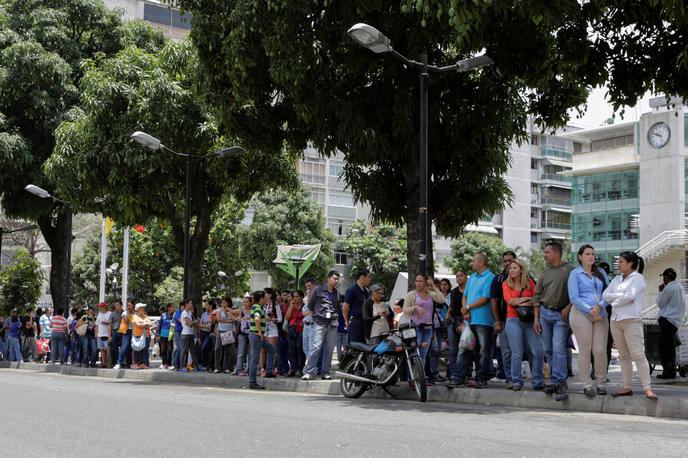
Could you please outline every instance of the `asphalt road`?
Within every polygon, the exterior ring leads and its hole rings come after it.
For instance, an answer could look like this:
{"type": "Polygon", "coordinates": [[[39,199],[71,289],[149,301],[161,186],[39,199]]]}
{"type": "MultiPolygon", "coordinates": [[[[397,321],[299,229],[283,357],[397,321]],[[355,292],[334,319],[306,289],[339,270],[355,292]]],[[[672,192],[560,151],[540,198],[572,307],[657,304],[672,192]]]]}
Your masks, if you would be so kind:
{"type": "Polygon", "coordinates": [[[686,456],[688,421],[655,419],[643,417],[577,413],[538,412],[504,408],[364,399],[350,400],[336,396],[316,396],[279,392],[258,392],[137,382],[30,372],[5,369],[0,372],[1,409],[3,420],[0,430],[0,456],[231,456],[370,456],[423,457],[427,456],[574,457],[686,456]]]}

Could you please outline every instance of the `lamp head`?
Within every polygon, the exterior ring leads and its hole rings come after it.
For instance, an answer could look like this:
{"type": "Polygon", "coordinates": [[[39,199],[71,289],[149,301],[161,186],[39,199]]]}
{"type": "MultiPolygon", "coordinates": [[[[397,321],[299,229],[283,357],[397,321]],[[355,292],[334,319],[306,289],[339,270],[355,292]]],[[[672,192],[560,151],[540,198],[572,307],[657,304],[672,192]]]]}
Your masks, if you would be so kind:
{"type": "Polygon", "coordinates": [[[351,27],[347,32],[350,37],[362,46],[376,53],[383,53],[390,52],[392,49],[389,38],[387,37],[374,27],[363,23],[358,23],[351,27]]]}
{"type": "Polygon", "coordinates": [[[43,198],[50,198],[52,197],[50,193],[43,189],[39,187],[32,184],[28,184],[24,189],[28,192],[38,197],[43,198]]]}
{"type": "Polygon", "coordinates": [[[164,145],[156,138],[144,132],[140,131],[135,131],[131,136],[132,140],[152,150],[158,150],[163,149],[164,145]]]}

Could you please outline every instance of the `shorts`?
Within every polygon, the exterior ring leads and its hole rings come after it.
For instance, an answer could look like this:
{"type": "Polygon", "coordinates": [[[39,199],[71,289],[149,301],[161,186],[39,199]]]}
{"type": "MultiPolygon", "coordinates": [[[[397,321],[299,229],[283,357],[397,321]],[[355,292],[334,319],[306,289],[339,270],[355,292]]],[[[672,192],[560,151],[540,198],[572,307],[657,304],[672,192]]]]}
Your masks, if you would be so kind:
{"type": "Polygon", "coordinates": [[[108,339],[107,337],[101,337],[97,339],[97,348],[100,350],[106,350],[109,348],[109,344],[108,339]]]}

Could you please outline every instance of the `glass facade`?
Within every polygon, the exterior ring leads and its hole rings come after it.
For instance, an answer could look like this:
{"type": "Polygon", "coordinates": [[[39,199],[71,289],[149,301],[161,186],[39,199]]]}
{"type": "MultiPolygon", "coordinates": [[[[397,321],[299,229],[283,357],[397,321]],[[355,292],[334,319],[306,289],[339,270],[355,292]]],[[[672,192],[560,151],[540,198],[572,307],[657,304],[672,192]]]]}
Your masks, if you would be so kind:
{"type": "Polygon", "coordinates": [[[638,234],[634,222],[639,212],[639,169],[626,170],[573,177],[573,198],[572,237],[574,248],[586,243],[594,246],[598,257],[612,264],[615,258],[622,250],[634,250],[638,248],[638,234]]]}

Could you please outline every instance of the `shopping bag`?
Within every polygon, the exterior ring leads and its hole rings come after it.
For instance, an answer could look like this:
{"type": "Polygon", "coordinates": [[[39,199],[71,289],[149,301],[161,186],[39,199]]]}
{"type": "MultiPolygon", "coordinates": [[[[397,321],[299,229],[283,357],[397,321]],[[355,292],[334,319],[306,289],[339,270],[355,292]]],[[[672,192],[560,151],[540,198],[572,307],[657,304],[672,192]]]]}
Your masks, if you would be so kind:
{"type": "Polygon", "coordinates": [[[469,325],[465,325],[460,337],[459,346],[459,351],[471,351],[475,349],[476,343],[476,339],[474,334],[471,330],[469,325]]]}

